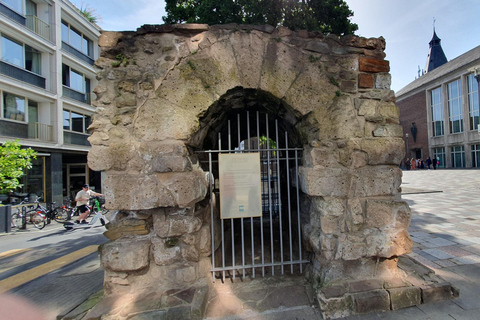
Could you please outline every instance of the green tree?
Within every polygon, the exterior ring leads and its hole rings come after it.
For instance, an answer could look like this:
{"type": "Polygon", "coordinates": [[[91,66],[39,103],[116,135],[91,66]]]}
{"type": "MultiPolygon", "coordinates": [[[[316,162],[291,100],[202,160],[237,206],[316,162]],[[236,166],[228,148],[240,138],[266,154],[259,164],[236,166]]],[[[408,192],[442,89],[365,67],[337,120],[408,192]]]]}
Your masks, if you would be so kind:
{"type": "Polygon", "coordinates": [[[359,27],[349,21],[353,14],[344,0],[218,0],[166,0],[166,8],[167,16],[163,17],[164,22],[169,24],[180,23],[193,23],[220,24],[232,23],[245,24],[269,24],[273,26],[281,25],[294,30],[320,31],[326,34],[333,33],[339,35],[353,34],[359,27]]]}
{"type": "Polygon", "coordinates": [[[22,149],[20,143],[18,141],[6,141],[0,148],[0,193],[6,193],[12,191],[21,186],[19,180],[24,174],[26,169],[30,169],[32,166],[32,159],[36,159],[36,152],[30,148],[22,149]]]}

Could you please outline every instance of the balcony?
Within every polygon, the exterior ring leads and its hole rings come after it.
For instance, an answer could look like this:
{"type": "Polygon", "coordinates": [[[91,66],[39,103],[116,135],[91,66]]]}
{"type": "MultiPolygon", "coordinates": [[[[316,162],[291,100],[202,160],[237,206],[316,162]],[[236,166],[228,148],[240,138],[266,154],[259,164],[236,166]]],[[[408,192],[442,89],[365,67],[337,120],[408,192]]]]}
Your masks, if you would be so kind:
{"type": "Polygon", "coordinates": [[[26,123],[22,123],[13,121],[6,121],[2,119],[0,119],[0,135],[15,138],[24,139],[28,138],[28,127],[26,123]]]}
{"type": "Polygon", "coordinates": [[[22,81],[41,88],[46,89],[46,79],[41,76],[24,69],[18,67],[14,65],[7,63],[3,61],[0,61],[0,73],[6,76],[22,81]]]}
{"type": "Polygon", "coordinates": [[[67,131],[64,131],[64,143],[67,144],[78,145],[87,146],[91,146],[88,140],[87,141],[88,135],[84,134],[67,131]]]}
{"type": "Polygon", "coordinates": [[[26,24],[27,28],[31,30],[43,38],[49,41],[50,41],[50,26],[46,23],[37,17],[33,15],[27,15],[26,18],[26,24]]]}
{"type": "Polygon", "coordinates": [[[44,141],[53,141],[53,126],[40,123],[36,122],[34,123],[28,123],[28,138],[30,139],[34,139],[44,141]]]}
{"type": "Polygon", "coordinates": [[[63,86],[63,96],[86,104],[91,104],[91,100],[92,94],[88,93],[82,93],[70,88],[66,86],[63,86]]]}
{"type": "Polygon", "coordinates": [[[2,3],[0,3],[0,12],[12,20],[23,25],[26,25],[26,18],[22,15],[11,9],[7,6],[2,3]]]}
{"type": "Polygon", "coordinates": [[[90,57],[66,43],[62,41],[62,49],[70,53],[81,60],[93,66],[95,61],[90,57]]]}

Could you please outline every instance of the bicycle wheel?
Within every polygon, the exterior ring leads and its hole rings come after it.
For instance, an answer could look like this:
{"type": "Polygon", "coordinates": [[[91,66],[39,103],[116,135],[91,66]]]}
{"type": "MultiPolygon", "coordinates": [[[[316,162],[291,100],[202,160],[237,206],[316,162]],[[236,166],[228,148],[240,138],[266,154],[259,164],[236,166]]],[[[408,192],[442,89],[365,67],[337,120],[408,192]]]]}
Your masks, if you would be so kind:
{"type": "Polygon", "coordinates": [[[30,217],[31,215],[31,221],[34,225],[35,227],[39,229],[43,229],[45,226],[46,225],[45,218],[43,215],[34,210],[32,211],[27,212],[27,217],[30,217]]]}
{"type": "Polygon", "coordinates": [[[22,216],[18,213],[13,213],[11,217],[11,227],[14,228],[21,228],[22,224],[22,216]]]}
{"type": "Polygon", "coordinates": [[[58,208],[54,210],[53,213],[55,221],[60,222],[58,223],[63,223],[67,221],[69,216],[69,214],[67,210],[65,208],[61,210],[58,208]]]}

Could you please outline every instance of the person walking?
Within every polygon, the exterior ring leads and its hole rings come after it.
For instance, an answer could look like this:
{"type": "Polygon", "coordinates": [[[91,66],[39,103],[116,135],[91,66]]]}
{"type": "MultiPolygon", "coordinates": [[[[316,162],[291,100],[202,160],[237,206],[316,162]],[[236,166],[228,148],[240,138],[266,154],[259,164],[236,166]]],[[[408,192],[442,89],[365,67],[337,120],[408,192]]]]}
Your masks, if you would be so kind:
{"type": "Polygon", "coordinates": [[[429,156],[426,161],[426,163],[428,170],[430,170],[430,166],[432,163],[432,161],[429,156]]]}
{"type": "Polygon", "coordinates": [[[438,163],[438,162],[436,158],[434,157],[432,161],[433,168],[435,171],[438,163]]]}
{"type": "Polygon", "coordinates": [[[413,157],[411,160],[411,169],[414,170],[416,169],[416,161],[413,157]]]}
{"type": "Polygon", "coordinates": [[[75,198],[76,203],[80,213],[79,218],[74,222],[78,224],[80,223],[84,224],[88,224],[87,223],[86,219],[90,213],[90,208],[88,205],[91,196],[102,196],[103,198],[103,194],[99,193],[96,193],[89,189],[89,185],[88,184],[84,184],[82,188],[77,194],[75,198]]]}

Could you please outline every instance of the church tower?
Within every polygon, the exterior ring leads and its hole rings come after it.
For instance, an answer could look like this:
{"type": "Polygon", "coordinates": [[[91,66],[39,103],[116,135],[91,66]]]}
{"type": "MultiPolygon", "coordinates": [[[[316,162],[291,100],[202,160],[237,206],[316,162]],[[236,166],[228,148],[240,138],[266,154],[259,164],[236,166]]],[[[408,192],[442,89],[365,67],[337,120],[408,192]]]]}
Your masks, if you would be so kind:
{"type": "Polygon", "coordinates": [[[435,28],[434,31],[432,39],[429,43],[429,52],[427,58],[425,69],[426,73],[431,71],[435,69],[448,62],[448,61],[441,46],[441,39],[436,35],[435,28]]]}

